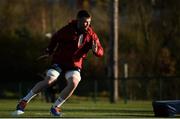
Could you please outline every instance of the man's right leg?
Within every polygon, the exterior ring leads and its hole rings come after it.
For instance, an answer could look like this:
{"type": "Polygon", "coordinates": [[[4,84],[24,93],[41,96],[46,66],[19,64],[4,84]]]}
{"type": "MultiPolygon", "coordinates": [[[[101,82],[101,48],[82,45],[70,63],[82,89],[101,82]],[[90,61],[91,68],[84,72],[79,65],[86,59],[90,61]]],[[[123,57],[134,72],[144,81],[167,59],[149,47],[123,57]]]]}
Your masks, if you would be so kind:
{"type": "Polygon", "coordinates": [[[47,76],[46,75],[45,80],[38,82],[32,89],[22,100],[26,101],[27,103],[30,102],[31,99],[35,97],[38,93],[42,91],[43,88],[44,90],[44,88],[49,86],[57,79],[52,79],[51,77],[47,76]]]}
{"type": "Polygon", "coordinates": [[[51,70],[48,70],[46,75],[45,80],[38,82],[26,96],[22,99],[21,100],[16,107],[16,111],[11,114],[16,116],[19,115],[20,115],[24,113],[24,110],[28,102],[30,102],[30,100],[34,97],[41,91],[42,91],[42,89],[53,84],[57,79],[60,73],[53,69],[49,69],[51,70]]]}

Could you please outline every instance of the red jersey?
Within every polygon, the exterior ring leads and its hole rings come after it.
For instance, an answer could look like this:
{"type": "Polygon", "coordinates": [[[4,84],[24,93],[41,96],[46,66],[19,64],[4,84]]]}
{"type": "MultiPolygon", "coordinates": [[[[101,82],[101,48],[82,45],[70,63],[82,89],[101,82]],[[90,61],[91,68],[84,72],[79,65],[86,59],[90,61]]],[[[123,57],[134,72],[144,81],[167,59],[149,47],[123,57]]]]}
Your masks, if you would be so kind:
{"type": "Polygon", "coordinates": [[[83,59],[86,58],[87,54],[90,49],[92,49],[92,45],[93,39],[97,44],[97,52],[93,52],[94,55],[98,57],[104,56],[103,55],[103,49],[101,45],[98,37],[91,27],[89,27],[87,31],[83,33],[79,33],[77,27],[77,21],[72,21],[67,25],[62,28],[53,35],[51,39],[50,43],[48,47],[48,53],[53,55],[52,61],[53,65],[54,63],[59,64],[62,69],[66,69],[66,70],[74,68],[82,68],[83,59]]]}

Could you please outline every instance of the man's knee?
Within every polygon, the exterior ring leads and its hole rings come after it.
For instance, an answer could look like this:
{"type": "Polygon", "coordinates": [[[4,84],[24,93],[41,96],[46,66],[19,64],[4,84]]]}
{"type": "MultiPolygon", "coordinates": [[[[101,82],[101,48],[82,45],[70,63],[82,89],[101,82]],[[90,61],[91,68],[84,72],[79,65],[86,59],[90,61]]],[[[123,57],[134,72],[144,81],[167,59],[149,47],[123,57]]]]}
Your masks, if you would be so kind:
{"type": "Polygon", "coordinates": [[[59,72],[54,69],[49,69],[46,74],[46,77],[45,82],[46,80],[49,85],[55,81],[56,81],[60,74],[59,72]]]}
{"type": "Polygon", "coordinates": [[[67,79],[68,84],[75,88],[75,86],[76,88],[79,83],[81,79],[80,72],[78,71],[68,71],[65,75],[66,80],[67,79]]]}
{"type": "Polygon", "coordinates": [[[76,88],[78,86],[79,82],[79,80],[78,80],[74,77],[72,77],[67,80],[69,86],[73,87],[71,88],[76,88]]]}
{"type": "Polygon", "coordinates": [[[65,77],[67,80],[71,78],[78,80],[80,83],[81,77],[80,72],[75,70],[70,71],[66,72],[65,77]]]}

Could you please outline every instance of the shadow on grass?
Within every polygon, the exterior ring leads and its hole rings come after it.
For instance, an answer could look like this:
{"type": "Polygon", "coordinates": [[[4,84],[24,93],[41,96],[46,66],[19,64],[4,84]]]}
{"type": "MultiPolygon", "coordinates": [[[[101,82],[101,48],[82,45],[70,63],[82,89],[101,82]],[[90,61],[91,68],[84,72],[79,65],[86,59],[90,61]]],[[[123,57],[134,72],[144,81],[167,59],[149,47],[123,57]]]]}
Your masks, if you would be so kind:
{"type": "MultiPolygon", "coordinates": [[[[131,110],[119,109],[64,109],[63,112],[66,113],[70,113],[71,115],[68,115],[68,114],[64,117],[71,118],[76,118],[74,117],[83,118],[85,117],[90,118],[108,118],[112,117],[131,118],[152,118],[154,117],[154,113],[150,110],[135,110],[129,109],[131,110]],[[99,115],[94,115],[93,113],[97,114],[99,115]],[[85,113],[88,115],[83,115],[85,113]],[[72,116],[72,114],[73,114],[75,115],[72,116]]],[[[35,113],[42,113],[42,115],[36,116],[38,115],[23,115],[23,118],[28,117],[38,118],[47,117],[52,117],[48,114],[46,114],[50,111],[47,109],[38,108],[36,109],[29,109],[25,110],[28,112],[35,113]],[[43,113],[45,113],[45,114],[44,116],[43,113]]],[[[3,109],[5,110],[0,109],[0,113],[5,112],[11,112],[15,110],[9,109],[3,109]]],[[[6,115],[6,116],[1,115],[0,118],[3,117],[10,117],[6,115]]],[[[178,117],[180,117],[180,115],[176,115],[176,119],[178,117]]]]}
{"type": "Polygon", "coordinates": [[[135,110],[129,109],[131,110],[119,109],[66,109],[63,111],[67,112],[76,113],[74,112],[85,113],[99,113],[100,117],[111,117],[109,116],[116,117],[153,117],[154,115],[152,111],[150,110],[135,110]]]}
{"type": "MultiPolygon", "coordinates": [[[[110,109],[111,110],[107,109],[64,109],[63,112],[65,113],[67,112],[71,114],[71,113],[76,115],[73,116],[73,117],[77,115],[75,114],[78,113],[78,115],[77,116],[83,117],[83,114],[88,114],[89,112],[89,116],[87,117],[97,117],[97,116],[100,117],[153,117],[152,112],[153,111],[145,110],[130,110],[114,109],[116,110],[110,109]],[[95,115],[93,114],[99,114],[96,116],[93,116],[95,115]],[[93,115],[91,115],[92,113],[93,115]],[[81,115],[82,113],[82,116],[81,115]]],[[[26,112],[36,113],[38,112],[42,113],[46,113],[50,111],[47,109],[37,109],[39,108],[35,109],[35,108],[33,109],[27,109],[26,112]]],[[[10,109],[6,109],[4,110],[0,110],[0,114],[2,112],[11,112],[15,111],[10,109]]]]}

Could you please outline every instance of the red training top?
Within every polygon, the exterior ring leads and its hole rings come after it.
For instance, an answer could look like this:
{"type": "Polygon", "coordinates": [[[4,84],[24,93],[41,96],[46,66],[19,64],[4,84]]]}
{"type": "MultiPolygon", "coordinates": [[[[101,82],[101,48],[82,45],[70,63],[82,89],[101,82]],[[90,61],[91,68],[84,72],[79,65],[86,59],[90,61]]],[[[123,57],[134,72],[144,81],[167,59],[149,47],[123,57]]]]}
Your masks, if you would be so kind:
{"type": "Polygon", "coordinates": [[[96,34],[90,26],[87,31],[83,33],[79,33],[77,27],[77,22],[78,21],[74,20],[65,26],[61,29],[56,32],[52,37],[49,45],[47,49],[48,49],[48,53],[53,55],[52,61],[53,65],[54,63],[59,64],[62,69],[66,69],[66,70],[74,68],[82,68],[83,59],[85,58],[89,50],[92,49],[92,45],[93,39],[97,44],[97,52],[93,52],[94,55],[98,57],[104,56],[103,55],[104,52],[99,40],[99,39],[96,34]]]}

